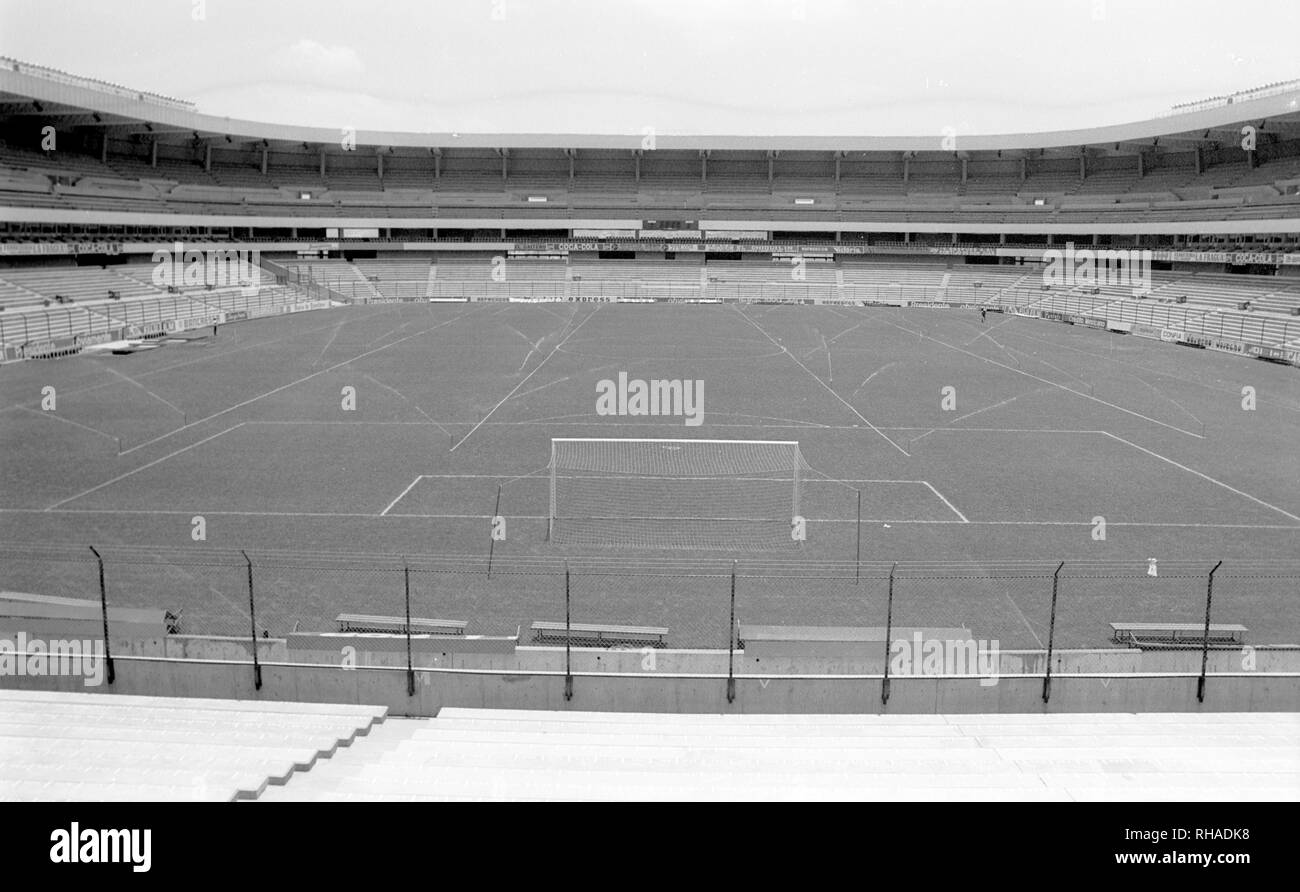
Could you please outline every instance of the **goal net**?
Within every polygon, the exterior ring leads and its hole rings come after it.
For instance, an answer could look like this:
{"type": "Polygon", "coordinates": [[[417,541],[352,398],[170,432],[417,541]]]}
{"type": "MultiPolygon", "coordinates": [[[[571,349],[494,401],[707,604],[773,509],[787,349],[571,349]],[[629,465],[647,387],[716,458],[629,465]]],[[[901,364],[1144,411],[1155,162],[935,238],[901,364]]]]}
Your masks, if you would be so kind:
{"type": "Polygon", "coordinates": [[[559,543],[658,549],[760,549],[792,544],[791,522],[800,512],[801,481],[808,469],[796,441],[556,438],[551,441],[549,539],[559,543]]]}

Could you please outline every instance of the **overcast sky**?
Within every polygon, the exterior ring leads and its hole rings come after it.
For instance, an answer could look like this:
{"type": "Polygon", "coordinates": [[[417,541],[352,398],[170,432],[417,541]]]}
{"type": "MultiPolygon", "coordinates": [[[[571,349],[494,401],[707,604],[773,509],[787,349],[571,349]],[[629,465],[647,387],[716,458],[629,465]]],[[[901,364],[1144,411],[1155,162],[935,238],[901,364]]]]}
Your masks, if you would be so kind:
{"type": "Polygon", "coordinates": [[[1173,104],[1300,77],[1300,0],[965,0],[423,0],[308,0],[0,0],[0,55],[194,101],[209,114],[281,123],[436,132],[656,133],[877,135],[974,134],[1068,129],[1150,118],[1173,104]]]}

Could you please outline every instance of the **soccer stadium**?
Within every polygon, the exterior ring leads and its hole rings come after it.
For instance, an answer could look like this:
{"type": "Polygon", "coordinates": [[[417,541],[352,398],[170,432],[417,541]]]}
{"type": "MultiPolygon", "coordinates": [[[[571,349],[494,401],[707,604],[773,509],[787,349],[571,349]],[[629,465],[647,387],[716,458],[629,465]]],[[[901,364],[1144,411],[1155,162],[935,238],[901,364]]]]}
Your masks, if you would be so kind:
{"type": "Polygon", "coordinates": [[[182,97],[15,56],[0,60],[0,800],[676,799],[1300,799],[1300,79],[1248,84],[1125,119],[984,133],[941,121],[919,135],[715,134],[652,125],[613,131],[371,128],[312,113],[314,124],[225,115],[182,97]]]}

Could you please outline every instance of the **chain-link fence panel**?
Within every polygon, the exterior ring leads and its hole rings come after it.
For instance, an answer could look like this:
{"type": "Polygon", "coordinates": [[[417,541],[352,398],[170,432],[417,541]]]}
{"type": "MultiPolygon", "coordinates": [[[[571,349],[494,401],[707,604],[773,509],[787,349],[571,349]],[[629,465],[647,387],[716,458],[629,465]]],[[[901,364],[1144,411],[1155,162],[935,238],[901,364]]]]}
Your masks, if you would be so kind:
{"type": "Polygon", "coordinates": [[[400,559],[379,556],[252,554],[254,594],[258,634],[270,640],[261,658],[271,660],[281,657],[293,662],[316,662],[346,666],[384,665],[405,666],[406,603],[403,568],[400,559]]]}
{"type": "Polygon", "coordinates": [[[1060,575],[1056,616],[1053,673],[1149,671],[1189,671],[1200,667],[1191,652],[1198,648],[1205,617],[1206,585],[1213,562],[1159,560],[1122,562],[1065,563],[1060,575]],[[1153,660],[1150,655],[1153,651],[1183,654],[1153,660]]]}
{"type": "MultiPolygon", "coordinates": [[[[568,637],[570,644],[597,647],[685,648],[726,651],[729,645],[730,575],[726,564],[670,565],[658,570],[652,562],[629,563],[622,566],[608,562],[569,561],[569,631],[557,630],[555,638],[568,637]]],[[[566,620],[562,614],[553,619],[562,624],[566,620]]]]}
{"type": "Polygon", "coordinates": [[[878,673],[884,669],[887,611],[887,578],[874,568],[861,568],[851,563],[815,565],[740,564],[736,574],[736,644],[739,660],[737,674],[808,673],[878,673]]]}
{"type": "Polygon", "coordinates": [[[1300,649],[1300,562],[1279,560],[1246,563],[1226,561],[1214,573],[1212,595],[1207,574],[1206,591],[1210,598],[1210,634],[1207,672],[1261,672],[1294,671],[1296,651],[1300,649]]]}
{"type": "Polygon", "coordinates": [[[891,633],[891,675],[967,675],[996,676],[1043,672],[1048,644],[1053,566],[1035,563],[1026,564],[1010,563],[999,565],[974,564],[954,565],[901,564],[894,570],[891,633]]]}
{"type": "Polygon", "coordinates": [[[251,632],[247,565],[237,552],[169,549],[152,550],[111,546],[102,550],[109,610],[110,634],[115,638],[156,638],[168,634],[233,640],[228,652],[207,652],[205,656],[252,660],[247,645],[251,632]]]}
{"type": "Polygon", "coordinates": [[[424,617],[466,624],[464,634],[492,638],[520,637],[520,644],[527,641],[531,622],[564,615],[564,579],[559,563],[527,558],[496,558],[490,562],[485,556],[453,559],[415,558],[411,562],[412,612],[424,617]]]}

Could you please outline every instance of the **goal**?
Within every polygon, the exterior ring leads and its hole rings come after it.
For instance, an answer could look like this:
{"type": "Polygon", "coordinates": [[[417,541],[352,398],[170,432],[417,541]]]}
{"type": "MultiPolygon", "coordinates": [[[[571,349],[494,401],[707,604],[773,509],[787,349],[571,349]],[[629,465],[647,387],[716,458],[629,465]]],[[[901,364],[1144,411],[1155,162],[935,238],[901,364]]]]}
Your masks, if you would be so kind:
{"type": "Polygon", "coordinates": [[[759,549],[791,544],[791,522],[800,512],[801,481],[808,469],[796,441],[558,438],[550,442],[548,539],[558,543],[658,549],[759,549]]]}

